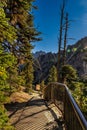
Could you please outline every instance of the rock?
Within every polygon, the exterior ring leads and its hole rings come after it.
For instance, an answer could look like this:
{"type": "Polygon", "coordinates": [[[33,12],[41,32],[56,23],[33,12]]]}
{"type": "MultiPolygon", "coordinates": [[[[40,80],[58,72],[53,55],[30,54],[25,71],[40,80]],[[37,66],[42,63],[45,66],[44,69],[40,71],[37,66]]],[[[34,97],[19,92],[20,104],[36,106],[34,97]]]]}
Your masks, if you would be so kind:
{"type": "MultiPolygon", "coordinates": [[[[87,37],[83,38],[76,43],[72,45],[69,45],[67,48],[67,56],[66,61],[67,59],[67,64],[69,64],[73,66],[77,71],[77,72],[81,78],[82,76],[83,80],[86,76],[87,79],[87,37]]],[[[37,59],[35,56],[34,65],[35,74],[34,72],[35,77],[34,82],[35,80],[35,84],[40,83],[42,80],[47,81],[48,76],[49,72],[49,71],[53,65],[57,66],[57,60],[58,58],[57,53],[50,53],[52,52],[46,53],[41,53],[41,50],[39,54],[39,51],[38,54],[37,59]]],[[[63,50],[62,49],[61,54],[63,54],[63,50]]],[[[62,59],[61,57],[61,61],[62,63],[62,59]]],[[[63,58],[63,55],[62,56],[63,58]]]]}
{"type": "Polygon", "coordinates": [[[10,98],[11,102],[16,102],[23,103],[21,102],[26,102],[32,97],[30,95],[24,92],[20,91],[21,92],[15,92],[11,94],[10,98]]]}

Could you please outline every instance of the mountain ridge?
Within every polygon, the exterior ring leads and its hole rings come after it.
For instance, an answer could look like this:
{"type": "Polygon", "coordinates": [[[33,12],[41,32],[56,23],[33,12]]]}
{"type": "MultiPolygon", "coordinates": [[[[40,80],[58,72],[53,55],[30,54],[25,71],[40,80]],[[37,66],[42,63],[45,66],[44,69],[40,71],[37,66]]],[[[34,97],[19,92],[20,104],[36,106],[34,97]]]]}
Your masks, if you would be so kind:
{"type": "MultiPolygon", "coordinates": [[[[80,77],[83,77],[81,76],[86,75],[87,77],[87,63],[84,59],[85,56],[87,56],[87,51],[85,51],[87,48],[87,37],[83,38],[76,42],[76,43],[72,45],[68,45],[67,48],[67,59],[66,57],[67,64],[69,64],[73,66],[77,71],[80,77]]],[[[34,59],[35,59],[34,62],[35,75],[35,79],[36,83],[39,82],[41,82],[43,80],[47,81],[48,76],[50,68],[54,65],[57,66],[57,60],[58,56],[57,55],[59,54],[50,52],[46,53],[48,52],[46,52],[40,51],[40,54],[39,52],[35,52],[37,53],[33,55],[35,56],[34,59]],[[35,67],[36,64],[39,67],[35,67]]]]}

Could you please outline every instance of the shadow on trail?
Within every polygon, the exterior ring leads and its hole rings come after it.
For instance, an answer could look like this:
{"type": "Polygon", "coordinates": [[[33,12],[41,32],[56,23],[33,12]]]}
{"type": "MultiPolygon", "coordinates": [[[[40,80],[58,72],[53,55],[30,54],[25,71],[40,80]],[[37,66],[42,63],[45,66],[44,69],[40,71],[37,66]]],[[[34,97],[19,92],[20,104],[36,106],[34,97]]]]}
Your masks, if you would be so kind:
{"type": "Polygon", "coordinates": [[[18,110],[23,110],[21,111],[20,112],[20,117],[19,115],[17,120],[15,120],[17,121],[11,124],[15,126],[18,122],[20,122],[22,120],[26,119],[24,118],[33,117],[35,115],[36,115],[42,112],[47,110],[47,108],[42,110],[39,110],[38,108],[38,112],[32,111],[33,113],[32,112],[29,116],[27,113],[27,116],[23,116],[22,118],[23,111],[29,109],[29,106],[32,110],[32,107],[39,106],[37,107],[42,107],[40,106],[45,105],[45,103],[43,99],[33,99],[33,98],[27,102],[21,103],[19,103],[15,102],[17,103],[5,104],[5,109],[6,107],[7,111],[11,111],[12,112],[9,116],[10,119],[14,114],[15,116],[16,112],[20,111],[18,110]]]}
{"type": "MultiPolygon", "coordinates": [[[[19,103],[15,102],[17,103],[5,104],[5,108],[8,109],[6,110],[11,112],[10,116],[9,114],[9,118],[10,118],[18,112],[19,112],[19,110],[21,110],[20,113],[20,115],[15,115],[17,116],[17,120],[11,124],[15,126],[17,124],[21,121],[22,121],[27,118],[29,117],[33,118],[32,117],[42,112],[44,112],[48,110],[49,110],[54,118],[54,122],[55,120],[58,124],[58,127],[53,126],[55,127],[51,130],[63,130],[63,127],[62,126],[64,122],[58,119],[57,116],[51,108],[50,109],[48,103],[43,100],[45,99],[42,99],[38,98],[38,99],[34,97],[33,97],[27,102],[19,103]],[[43,105],[47,106],[41,110],[41,109],[37,111],[34,110],[34,112],[32,108],[36,106],[40,107],[43,106],[43,105]],[[32,109],[32,113],[28,113],[24,115],[23,114],[24,111],[28,109],[32,109]]],[[[49,123],[45,125],[47,126],[47,127],[51,124],[49,123]]]]}
{"type": "Polygon", "coordinates": [[[9,103],[4,105],[7,111],[11,113],[8,117],[10,118],[19,110],[24,109],[27,105],[33,98],[33,97],[27,102],[19,103],[17,102],[13,103],[13,102],[9,104],[9,103]]]}
{"type": "Polygon", "coordinates": [[[7,111],[9,111],[11,114],[7,117],[11,118],[18,110],[24,109],[28,106],[37,106],[41,107],[39,106],[45,105],[44,100],[42,99],[33,99],[33,96],[28,102],[18,103],[18,102],[7,104],[4,105],[7,111]]]}
{"type": "MultiPolygon", "coordinates": [[[[51,113],[58,125],[58,127],[56,126],[54,126],[52,130],[63,130],[63,126],[64,122],[63,119],[58,119],[57,115],[56,114],[49,106],[47,102],[45,102],[45,104],[48,109],[51,113]]],[[[48,126],[51,124],[49,123],[47,124],[45,125],[48,126]]]]}

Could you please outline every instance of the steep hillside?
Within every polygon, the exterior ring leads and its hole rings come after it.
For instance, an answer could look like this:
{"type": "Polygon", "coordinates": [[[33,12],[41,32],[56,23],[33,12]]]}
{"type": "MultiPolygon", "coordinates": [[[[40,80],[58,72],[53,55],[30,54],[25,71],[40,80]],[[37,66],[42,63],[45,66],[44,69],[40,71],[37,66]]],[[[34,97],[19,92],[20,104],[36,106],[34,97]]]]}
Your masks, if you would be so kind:
{"type": "Polygon", "coordinates": [[[50,53],[43,54],[39,56],[36,58],[35,58],[34,62],[35,76],[35,81],[34,79],[35,83],[38,83],[42,81],[43,80],[47,81],[45,80],[47,80],[49,71],[52,66],[57,64],[57,54],[49,52],[50,53]]]}
{"type": "MultiPolygon", "coordinates": [[[[87,75],[87,60],[86,62],[85,58],[87,55],[87,37],[84,38],[80,40],[75,44],[73,45],[69,45],[67,48],[67,62],[66,60],[67,64],[68,64],[72,65],[76,70],[77,68],[77,71],[80,77],[81,77],[85,78],[87,75]]],[[[43,80],[47,81],[48,76],[50,68],[54,65],[58,66],[57,65],[57,54],[49,52],[50,53],[46,53],[41,51],[40,52],[36,52],[36,54],[34,54],[35,58],[34,61],[35,77],[35,83],[39,83],[43,80]]]]}
{"type": "Polygon", "coordinates": [[[73,66],[78,72],[79,76],[83,76],[83,75],[87,74],[87,61],[86,63],[85,58],[87,55],[87,37],[84,38],[80,40],[75,44],[73,45],[69,45],[67,49],[67,63],[72,64],[70,65],[74,65],[73,66]]]}

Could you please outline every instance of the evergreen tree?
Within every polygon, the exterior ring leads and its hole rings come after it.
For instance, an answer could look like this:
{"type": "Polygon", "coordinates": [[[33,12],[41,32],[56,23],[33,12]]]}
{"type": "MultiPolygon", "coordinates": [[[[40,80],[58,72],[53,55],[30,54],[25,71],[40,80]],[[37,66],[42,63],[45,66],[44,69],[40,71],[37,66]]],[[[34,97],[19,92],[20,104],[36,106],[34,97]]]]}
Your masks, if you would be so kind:
{"type": "Polygon", "coordinates": [[[45,87],[45,83],[43,79],[41,83],[40,84],[40,88],[42,92],[45,87]]]}
{"type": "Polygon", "coordinates": [[[33,46],[32,47],[31,42],[33,42],[37,40],[39,41],[40,39],[37,37],[39,34],[35,28],[34,27],[33,20],[33,16],[31,12],[31,11],[33,7],[32,2],[34,1],[32,0],[8,0],[8,5],[6,9],[5,8],[7,16],[8,17],[10,18],[10,22],[17,30],[17,34],[18,38],[17,39],[13,45],[11,49],[12,52],[16,57],[21,59],[22,57],[24,60],[24,69],[23,69],[25,73],[25,81],[26,89],[28,92],[30,87],[30,90],[32,85],[33,79],[33,62],[32,55],[31,50],[32,52],[33,46]]]}
{"type": "Polygon", "coordinates": [[[72,93],[76,101],[83,113],[87,120],[87,85],[84,84],[84,82],[75,82],[75,88],[73,92],[72,90],[72,93]]]}
{"type": "Polygon", "coordinates": [[[77,79],[77,71],[70,65],[64,65],[61,70],[61,74],[62,82],[67,84],[68,82],[73,81],[77,79]]]}
{"type": "Polygon", "coordinates": [[[10,88],[8,82],[7,83],[8,75],[7,68],[13,65],[14,61],[14,57],[12,55],[5,52],[4,51],[4,50],[1,46],[0,44],[0,129],[8,130],[6,129],[10,130],[14,129],[9,125],[8,120],[8,116],[7,118],[5,107],[4,109],[4,104],[9,102],[10,101],[9,98],[9,94],[10,88]]]}
{"type": "Polygon", "coordinates": [[[52,67],[49,72],[48,82],[57,82],[57,70],[55,66],[52,66],[52,67]]]}
{"type": "Polygon", "coordinates": [[[10,19],[6,18],[6,16],[4,12],[4,7],[6,7],[6,0],[1,1],[3,0],[1,0],[0,5],[0,129],[7,130],[7,129],[9,130],[13,130],[14,128],[10,126],[10,124],[8,122],[8,118],[6,114],[6,109],[5,111],[4,104],[8,102],[9,102],[9,92],[10,88],[8,83],[7,80],[9,76],[8,71],[7,71],[9,67],[11,67],[14,63],[14,57],[11,53],[6,51],[5,49],[4,51],[4,43],[7,44],[7,43],[12,44],[14,40],[15,38],[16,40],[16,32],[15,28],[10,25],[8,20],[10,19]]]}
{"type": "Polygon", "coordinates": [[[7,19],[5,13],[4,14],[3,4],[0,3],[0,43],[5,42],[5,45],[7,40],[11,45],[13,41],[13,39],[16,39],[16,32],[15,28],[10,25],[8,21],[10,19],[7,19]]]}
{"type": "Polygon", "coordinates": [[[62,80],[63,83],[67,84],[67,85],[71,91],[77,103],[87,119],[87,108],[86,110],[87,106],[87,84],[82,81],[80,81],[80,79],[77,75],[77,73],[75,69],[70,65],[64,65],[61,70],[62,80]]]}

